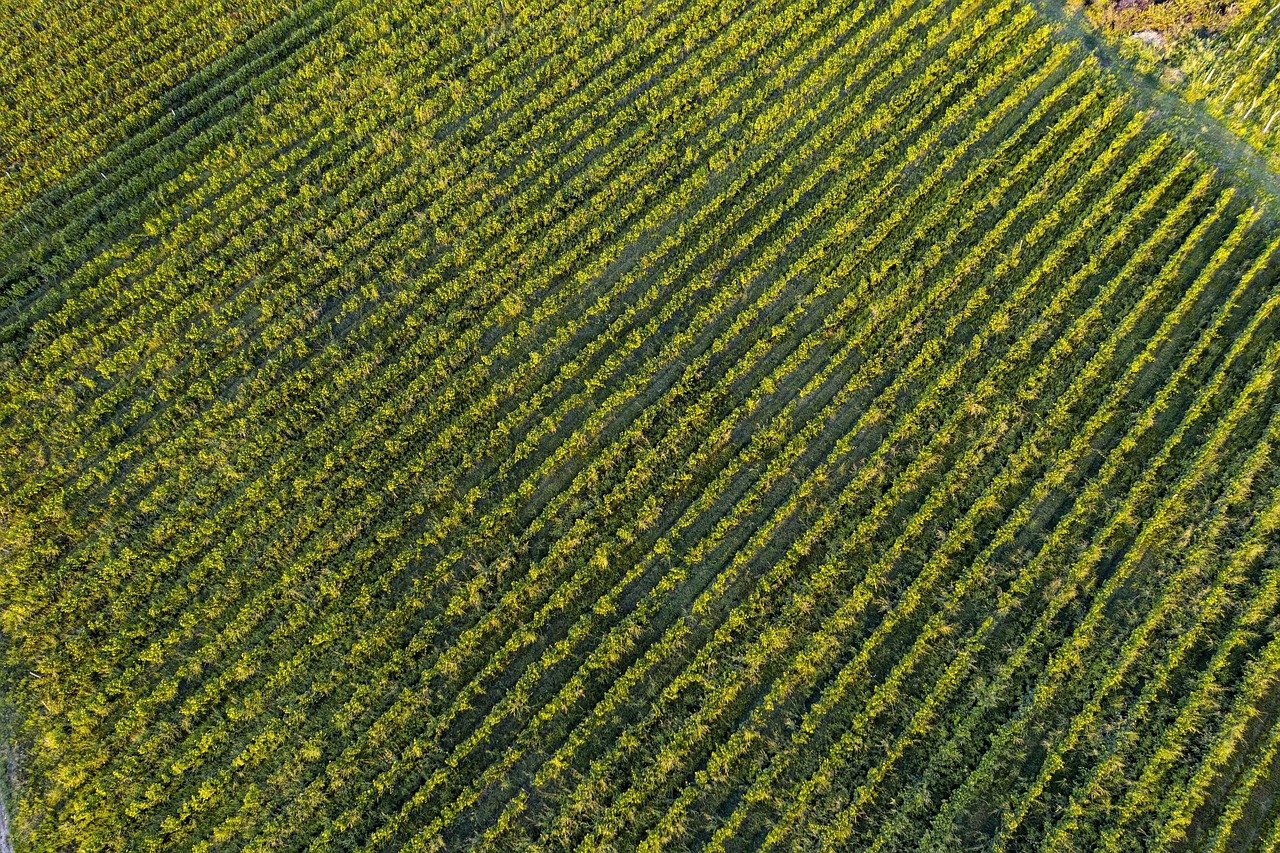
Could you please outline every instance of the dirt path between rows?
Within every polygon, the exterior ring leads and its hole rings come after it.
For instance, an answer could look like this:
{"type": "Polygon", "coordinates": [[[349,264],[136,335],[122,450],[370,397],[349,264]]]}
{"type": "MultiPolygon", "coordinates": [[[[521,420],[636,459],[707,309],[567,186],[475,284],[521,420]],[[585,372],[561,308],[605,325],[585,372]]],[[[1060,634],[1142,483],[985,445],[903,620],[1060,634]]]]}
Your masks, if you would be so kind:
{"type": "Polygon", "coordinates": [[[4,802],[4,798],[0,796],[0,853],[14,853],[8,828],[7,814],[4,802]]]}

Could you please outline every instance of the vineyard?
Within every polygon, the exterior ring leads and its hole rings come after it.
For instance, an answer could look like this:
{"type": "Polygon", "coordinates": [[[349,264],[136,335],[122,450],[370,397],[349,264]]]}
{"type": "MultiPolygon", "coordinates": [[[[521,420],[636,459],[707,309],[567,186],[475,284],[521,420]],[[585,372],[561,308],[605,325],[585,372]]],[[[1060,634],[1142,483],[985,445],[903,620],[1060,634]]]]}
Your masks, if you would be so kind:
{"type": "MultiPolygon", "coordinates": [[[[0,488],[0,789],[15,850],[699,851],[1280,851],[1280,229],[1274,201],[1170,129],[1138,93],[1025,0],[340,0],[0,1],[0,488]]],[[[1238,84],[1280,107],[1272,53],[1238,84]]]]}

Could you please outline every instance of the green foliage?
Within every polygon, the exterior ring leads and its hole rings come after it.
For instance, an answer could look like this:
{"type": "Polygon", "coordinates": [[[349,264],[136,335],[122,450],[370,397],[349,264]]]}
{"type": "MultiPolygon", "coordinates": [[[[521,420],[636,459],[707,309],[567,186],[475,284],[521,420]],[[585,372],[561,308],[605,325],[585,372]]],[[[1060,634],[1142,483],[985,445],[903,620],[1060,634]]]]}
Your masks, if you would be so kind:
{"type": "Polygon", "coordinates": [[[1246,5],[1223,34],[1207,43],[1207,48],[1190,55],[1183,65],[1188,76],[1187,89],[1190,99],[1203,102],[1209,112],[1222,120],[1237,133],[1269,158],[1273,169],[1280,163],[1280,87],[1277,83],[1280,64],[1275,45],[1277,35],[1280,31],[1280,10],[1262,1],[1246,5]]]}
{"type": "Polygon", "coordinates": [[[36,39],[4,79],[48,102],[0,131],[31,180],[5,186],[0,212],[0,683],[13,828],[19,850],[957,850],[1273,849],[1280,832],[1274,789],[1279,732],[1280,234],[1269,210],[1179,143],[1086,53],[1020,0],[697,0],[463,3],[141,4],[139,44],[124,13],[0,2],[0,17],[36,39]],[[115,86],[116,98],[94,102],[90,81],[115,86]]]}

